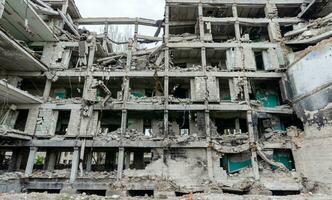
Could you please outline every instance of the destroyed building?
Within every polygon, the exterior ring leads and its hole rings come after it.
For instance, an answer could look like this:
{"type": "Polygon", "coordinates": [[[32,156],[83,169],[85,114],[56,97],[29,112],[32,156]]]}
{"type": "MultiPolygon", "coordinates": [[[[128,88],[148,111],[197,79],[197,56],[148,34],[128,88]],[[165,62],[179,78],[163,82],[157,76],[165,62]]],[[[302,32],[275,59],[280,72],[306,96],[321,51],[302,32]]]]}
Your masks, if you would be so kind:
{"type": "Polygon", "coordinates": [[[0,0],[0,97],[2,102],[0,114],[0,192],[17,192],[82,193],[104,195],[139,196],[179,196],[193,192],[216,192],[238,194],[290,195],[311,192],[331,192],[332,180],[332,111],[332,65],[332,13],[332,3],[326,0],[166,0],[165,18],[158,20],[139,18],[83,18],[73,0],[0,0]],[[109,33],[110,26],[128,25],[134,27],[134,33],[127,41],[115,41],[109,33]],[[142,35],[139,31],[142,26],[153,27],[157,32],[153,35],[142,35]],[[89,30],[90,25],[100,25],[105,30],[100,33],[89,30]],[[127,49],[121,52],[114,51],[114,45],[126,45],[127,49]]]}

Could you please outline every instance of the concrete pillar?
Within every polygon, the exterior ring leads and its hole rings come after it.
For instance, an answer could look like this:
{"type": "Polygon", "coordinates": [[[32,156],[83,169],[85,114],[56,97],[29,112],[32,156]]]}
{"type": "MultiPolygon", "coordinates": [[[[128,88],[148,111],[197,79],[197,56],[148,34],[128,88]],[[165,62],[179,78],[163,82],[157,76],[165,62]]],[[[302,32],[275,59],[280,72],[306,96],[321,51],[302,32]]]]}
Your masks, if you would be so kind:
{"type": "Polygon", "coordinates": [[[91,171],[93,157],[93,153],[94,152],[90,151],[88,153],[87,151],[86,157],[87,161],[86,159],[86,171],[89,172],[91,171]]]}
{"type": "Polygon", "coordinates": [[[36,155],[38,148],[36,147],[30,147],[30,149],[27,163],[26,167],[25,174],[29,176],[32,175],[34,165],[36,157],[36,155]]]}
{"type": "Polygon", "coordinates": [[[134,168],[137,169],[144,169],[144,151],[138,150],[134,152],[134,168]]]}
{"type": "Polygon", "coordinates": [[[125,148],[121,147],[119,149],[118,159],[118,163],[117,176],[117,180],[120,180],[122,177],[123,168],[124,156],[124,149],[125,148]]]}
{"type": "Polygon", "coordinates": [[[211,148],[207,148],[207,162],[208,172],[208,176],[210,181],[214,181],[213,165],[212,155],[211,148]]]}
{"type": "Polygon", "coordinates": [[[76,147],[75,146],[72,158],[72,163],[71,170],[70,179],[70,183],[71,183],[75,182],[77,175],[79,162],[80,152],[79,154],[79,149],[80,148],[76,147]]]}
{"type": "Polygon", "coordinates": [[[45,85],[43,95],[43,99],[46,101],[50,95],[51,88],[52,84],[52,80],[47,79],[45,85]]]}
{"type": "Polygon", "coordinates": [[[48,160],[47,164],[47,168],[46,169],[50,171],[53,171],[54,170],[57,158],[57,152],[55,151],[49,151],[47,157],[48,157],[47,161],[48,160]]]}
{"type": "Polygon", "coordinates": [[[205,30],[203,19],[203,5],[204,4],[200,3],[198,5],[198,12],[199,22],[199,26],[200,40],[203,41],[204,41],[205,36],[205,32],[204,28],[205,30]]]}

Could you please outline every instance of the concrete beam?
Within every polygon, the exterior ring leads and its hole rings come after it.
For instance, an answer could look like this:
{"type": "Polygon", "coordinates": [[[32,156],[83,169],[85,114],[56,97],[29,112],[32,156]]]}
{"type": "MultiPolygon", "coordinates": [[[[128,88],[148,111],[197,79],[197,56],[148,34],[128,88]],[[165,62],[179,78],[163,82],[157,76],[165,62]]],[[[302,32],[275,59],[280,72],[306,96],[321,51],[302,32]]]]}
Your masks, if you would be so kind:
{"type": "Polygon", "coordinates": [[[104,24],[113,25],[134,25],[136,24],[146,26],[158,27],[158,25],[157,20],[148,19],[142,18],[136,18],[118,17],[114,17],[112,18],[83,18],[75,20],[75,24],[76,23],[80,25],[106,25],[104,24]]]}
{"type": "Polygon", "coordinates": [[[265,3],[277,4],[288,5],[301,4],[305,2],[305,0],[166,0],[166,3],[170,4],[170,5],[178,3],[184,4],[182,3],[191,4],[199,4],[197,3],[210,4],[246,4],[249,6],[252,4],[267,4],[265,3]]]}

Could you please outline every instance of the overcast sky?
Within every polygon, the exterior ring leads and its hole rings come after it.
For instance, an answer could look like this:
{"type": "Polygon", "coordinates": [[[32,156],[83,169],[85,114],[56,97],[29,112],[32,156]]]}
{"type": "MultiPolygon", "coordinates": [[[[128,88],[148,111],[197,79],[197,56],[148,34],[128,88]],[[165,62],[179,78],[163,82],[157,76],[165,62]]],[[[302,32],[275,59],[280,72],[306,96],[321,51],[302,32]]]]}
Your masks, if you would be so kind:
{"type": "MultiPolygon", "coordinates": [[[[80,12],[83,17],[139,17],[144,18],[155,19],[155,20],[164,18],[164,14],[165,0],[75,0],[80,12]]],[[[154,33],[154,29],[149,28],[145,28],[141,27],[140,30],[140,34],[144,33],[149,35],[154,33]]]]}

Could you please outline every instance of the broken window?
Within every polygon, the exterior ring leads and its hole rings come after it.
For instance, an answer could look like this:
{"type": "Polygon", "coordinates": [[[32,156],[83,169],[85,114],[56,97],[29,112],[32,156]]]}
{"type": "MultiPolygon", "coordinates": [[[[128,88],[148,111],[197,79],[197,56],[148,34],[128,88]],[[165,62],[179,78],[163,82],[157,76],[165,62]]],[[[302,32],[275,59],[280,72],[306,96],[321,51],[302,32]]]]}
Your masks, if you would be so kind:
{"type": "MultiPolygon", "coordinates": [[[[273,152],[273,160],[276,162],[282,163],[289,171],[295,170],[295,164],[293,156],[292,151],[291,149],[274,149],[273,152]]],[[[278,168],[276,166],[272,166],[272,169],[275,170],[278,168]]]]}
{"type": "Polygon", "coordinates": [[[214,126],[211,127],[211,130],[212,134],[223,135],[243,134],[247,133],[247,124],[246,113],[238,113],[218,112],[210,112],[210,117],[214,126]]]}
{"type": "Polygon", "coordinates": [[[171,63],[170,68],[174,70],[189,71],[199,71],[202,69],[201,64],[201,49],[199,48],[178,48],[174,49],[171,49],[170,53],[171,63]]]}
{"type": "Polygon", "coordinates": [[[210,31],[208,28],[206,31],[206,33],[208,33],[212,34],[212,38],[213,42],[222,43],[222,42],[226,42],[229,40],[235,40],[236,36],[235,35],[235,28],[234,24],[220,24],[212,23],[210,31]]]}
{"type": "MultiPolygon", "coordinates": [[[[119,100],[122,100],[122,90],[123,82],[122,78],[118,78],[110,77],[106,79],[97,78],[98,81],[103,81],[107,88],[111,93],[111,98],[119,100]]],[[[100,100],[100,99],[105,97],[108,95],[105,90],[101,87],[97,87],[97,99],[100,100]]]]}
{"type": "Polygon", "coordinates": [[[259,71],[265,70],[265,67],[263,57],[263,52],[261,51],[254,51],[255,60],[256,64],[256,69],[259,71]]]}
{"type": "Polygon", "coordinates": [[[61,151],[63,152],[58,152],[57,155],[55,164],[54,169],[59,170],[68,169],[72,168],[71,167],[73,156],[73,152],[71,151],[61,151]]]}
{"type": "Polygon", "coordinates": [[[148,112],[142,112],[130,111],[129,110],[127,120],[128,118],[127,125],[128,130],[133,130],[137,132],[136,136],[139,134],[144,135],[148,137],[154,137],[162,134],[163,132],[163,112],[152,112],[154,113],[148,112]]]}
{"type": "Polygon", "coordinates": [[[133,100],[148,97],[152,97],[163,96],[163,88],[164,84],[163,79],[158,77],[153,77],[155,78],[134,78],[130,79],[130,89],[131,97],[133,100]]]}
{"type": "Polygon", "coordinates": [[[152,162],[152,159],[153,155],[151,151],[151,149],[141,148],[126,148],[125,151],[125,169],[135,169],[140,170],[145,169],[146,166],[152,162]]]}
{"type": "Polygon", "coordinates": [[[58,111],[58,117],[55,133],[57,135],[65,135],[67,132],[67,130],[70,118],[71,112],[72,111],[62,110],[60,111],[58,111]]]}
{"type": "Polygon", "coordinates": [[[52,82],[51,92],[50,96],[57,99],[67,99],[71,98],[82,97],[84,84],[84,78],[80,78],[66,77],[68,78],[63,78],[59,79],[55,82],[52,82]]]}
{"type": "Polygon", "coordinates": [[[241,36],[242,40],[250,41],[255,42],[263,42],[270,41],[267,25],[256,25],[258,26],[250,25],[252,26],[246,25],[240,25],[241,32],[241,36]]]}
{"type": "Polygon", "coordinates": [[[181,112],[169,112],[169,134],[172,136],[183,136],[194,135],[200,137],[205,137],[205,113],[201,111],[194,112],[194,111],[188,112],[190,111],[185,111],[181,112]]]}
{"type": "Polygon", "coordinates": [[[264,4],[258,5],[260,4],[256,4],[254,5],[249,5],[251,6],[245,5],[237,5],[237,12],[239,17],[248,18],[265,18],[265,6],[264,4]]]}
{"type": "Polygon", "coordinates": [[[279,82],[279,80],[265,80],[267,81],[261,80],[253,80],[250,82],[252,89],[250,96],[251,101],[252,100],[256,100],[260,103],[262,107],[266,107],[271,108],[276,107],[280,105],[281,101],[280,96],[281,98],[281,92],[279,82]]]}
{"type": "Polygon", "coordinates": [[[258,129],[259,137],[262,138],[268,139],[272,137],[275,137],[275,135],[282,136],[286,136],[286,132],[287,128],[292,127],[292,126],[297,128],[301,130],[303,130],[303,125],[301,121],[296,115],[282,114],[269,114],[259,113],[258,118],[258,129]]]}
{"type": "Polygon", "coordinates": [[[99,115],[100,121],[100,125],[101,131],[100,129],[101,134],[104,134],[111,133],[111,132],[119,130],[121,127],[121,121],[122,115],[121,111],[116,111],[102,110],[99,115]]]}
{"type": "Polygon", "coordinates": [[[227,70],[226,61],[226,50],[223,50],[211,48],[207,48],[206,53],[207,67],[208,65],[207,69],[211,71],[225,71],[227,70]]]}
{"type": "Polygon", "coordinates": [[[182,101],[178,99],[186,99],[190,98],[190,80],[188,77],[187,79],[183,78],[171,78],[169,84],[169,92],[170,96],[174,97],[175,99],[171,100],[177,102],[177,100],[180,101],[182,101]]]}
{"type": "Polygon", "coordinates": [[[95,172],[102,171],[113,171],[117,169],[118,151],[116,148],[92,148],[94,149],[87,150],[86,154],[84,158],[84,165],[86,170],[95,172]]]}
{"type": "Polygon", "coordinates": [[[172,6],[172,4],[169,8],[169,16],[170,26],[169,30],[170,34],[178,35],[191,33],[189,34],[195,34],[196,32],[196,26],[198,15],[198,6],[196,5],[180,5],[172,6]],[[180,25],[174,26],[171,25],[178,22],[183,22],[183,21],[187,22],[187,24],[179,26],[180,25]]]}
{"type": "Polygon", "coordinates": [[[29,110],[17,110],[18,114],[14,127],[14,129],[22,131],[25,131],[26,124],[29,112],[29,110]]]}
{"type": "Polygon", "coordinates": [[[292,24],[287,24],[289,25],[280,25],[280,29],[282,37],[284,37],[286,33],[294,30],[294,28],[292,24]]]}
{"type": "Polygon", "coordinates": [[[23,89],[21,90],[26,91],[31,94],[35,96],[39,96],[42,97],[44,92],[44,87],[47,79],[38,77],[29,78],[25,77],[19,84],[18,82],[18,88],[23,89]]]}
{"type": "Polygon", "coordinates": [[[278,12],[278,16],[281,18],[286,17],[297,17],[297,16],[301,11],[301,4],[296,4],[298,5],[286,5],[288,6],[282,5],[276,5],[277,7],[278,12]]]}
{"type": "Polygon", "coordinates": [[[227,101],[227,102],[231,101],[230,86],[229,81],[231,80],[227,79],[221,79],[220,77],[219,82],[219,86],[220,100],[223,101],[227,101]]]}
{"type": "Polygon", "coordinates": [[[220,160],[220,167],[227,171],[228,174],[231,174],[239,172],[244,169],[251,167],[251,154],[248,150],[248,152],[245,152],[233,154],[224,154],[220,160]]]}

